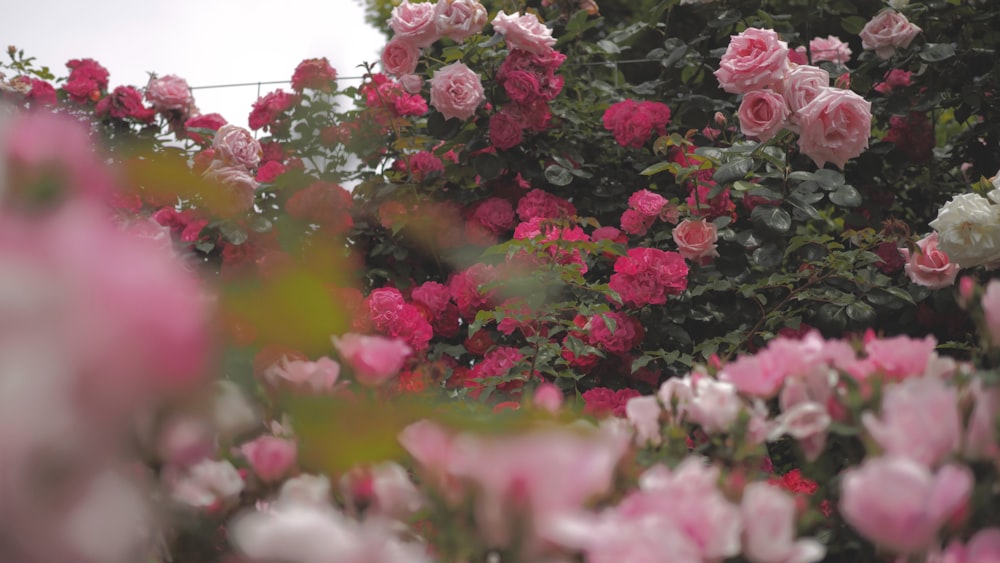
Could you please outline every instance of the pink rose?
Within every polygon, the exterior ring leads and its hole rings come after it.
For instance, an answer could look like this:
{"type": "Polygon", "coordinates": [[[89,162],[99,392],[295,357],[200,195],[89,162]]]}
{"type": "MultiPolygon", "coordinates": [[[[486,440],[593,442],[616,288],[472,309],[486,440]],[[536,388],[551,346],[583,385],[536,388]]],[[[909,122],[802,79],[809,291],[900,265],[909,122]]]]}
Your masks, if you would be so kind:
{"type": "Polygon", "coordinates": [[[264,377],[271,384],[276,386],[285,385],[293,389],[308,392],[328,392],[334,389],[340,374],[340,364],[325,356],[314,362],[283,359],[279,364],[275,364],[264,370],[264,377]]]}
{"type": "Polygon", "coordinates": [[[205,179],[220,183],[226,190],[224,199],[221,203],[223,212],[236,213],[248,211],[253,208],[255,193],[259,185],[254,176],[250,175],[243,166],[229,166],[216,159],[203,175],[205,179]]]}
{"type": "Polygon", "coordinates": [[[355,376],[361,384],[368,386],[377,386],[385,382],[399,372],[408,356],[412,353],[412,349],[400,339],[377,336],[369,336],[352,333],[348,333],[340,337],[333,337],[333,342],[341,357],[353,370],[355,376]]]}
{"type": "Polygon", "coordinates": [[[208,143],[202,136],[192,131],[194,129],[202,129],[216,131],[228,122],[218,113],[211,113],[194,116],[188,119],[184,125],[188,136],[197,143],[202,144],[208,143]]]}
{"type": "Polygon", "coordinates": [[[788,106],[781,94],[770,90],[756,90],[745,94],[738,111],[741,130],[745,136],[764,142],[772,138],[786,125],[786,121],[790,113],[788,106]]]}
{"type": "Polygon", "coordinates": [[[154,78],[150,80],[146,88],[145,97],[159,113],[170,110],[181,110],[186,112],[194,101],[188,83],[183,79],[172,74],[158,78],[154,78]]]}
{"type": "Polygon", "coordinates": [[[538,386],[535,391],[532,401],[535,406],[548,412],[553,414],[557,414],[563,403],[563,393],[556,385],[547,382],[538,386]]]}
{"type": "Polygon", "coordinates": [[[889,95],[896,89],[909,86],[911,83],[912,72],[899,69],[892,69],[885,74],[882,81],[876,84],[873,89],[878,92],[884,95],[889,95]]]}
{"type": "Polygon", "coordinates": [[[403,0],[401,4],[393,9],[390,18],[387,22],[397,38],[403,38],[419,48],[427,47],[437,41],[439,37],[435,22],[435,4],[431,2],[420,2],[413,4],[407,0],[403,0]]]}
{"type": "Polygon", "coordinates": [[[664,197],[649,190],[643,189],[632,194],[629,198],[628,203],[630,207],[646,217],[658,217],[662,209],[668,202],[664,197]]]}
{"type": "Polygon", "coordinates": [[[799,118],[798,112],[810,102],[821,92],[830,86],[830,75],[823,69],[818,67],[806,65],[800,65],[792,68],[781,83],[776,86],[776,90],[781,93],[791,112],[792,128],[797,131],[799,118]]]}
{"type": "Polygon", "coordinates": [[[466,120],[473,116],[477,108],[485,99],[485,94],[479,76],[464,64],[460,62],[456,62],[439,69],[430,80],[430,104],[447,119],[455,118],[466,120]]]}
{"type": "Polygon", "coordinates": [[[721,87],[727,92],[740,94],[767,87],[780,81],[786,74],[789,66],[787,43],[780,40],[776,32],[754,28],[748,28],[737,36],[733,36],[727,49],[721,60],[719,69],[714,73],[721,87]]]}
{"type": "Polygon", "coordinates": [[[827,161],[832,162],[842,169],[849,159],[859,156],[868,146],[868,142],[871,131],[871,103],[852,91],[829,88],[822,91],[799,112],[800,132],[799,147],[801,152],[812,158],[818,167],[822,167],[827,161]]]}
{"type": "Polygon", "coordinates": [[[504,89],[508,97],[514,102],[520,104],[530,104],[542,98],[540,82],[533,73],[522,70],[514,70],[505,74],[503,82],[504,89]]]}
{"type": "Polygon", "coordinates": [[[219,128],[214,138],[213,147],[217,158],[229,166],[240,166],[248,170],[257,167],[261,160],[263,153],[261,145],[247,130],[232,124],[226,124],[219,128]]]}
{"type": "Polygon", "coordinates": [[[498,235],[512,229],[514,225],[515,217],[514,207],[505,199],[493,197],[480,202],[475,208],[473,214],[473,218],[481,225],[493,234],[498,235]]]}
{"type": "MultiPolygon", "coordinates": [[[[824,61],[833,62],[839,64],[846,64],[850,59],[852,52],[848,45],[838,38],[831,35],[824,39],[819,37],[812,39],[809,44],[809,52],[814,63],[824,61]]],[[[795,50],[804,57],[806,54],[806,47],[800,47],[795,50]]]]}
{"type": "MultiPolygon", "coordinates": [[[[421,90],[423,83],[423,78],[415,74],[405,74],[399,77],[399,82],[409,94],[417,94],[421,90]]],[[[423,115],[421,111],[419,115],[423,115]]]]}
{"type": "Polygon", "coordinates": [[[994,280],[990,281],[982,298],[981,305],[983,309],[987,329],[991,336],[994,346],[1000,346],[1000,280],[994,280]]]}
{"type": "Polygon", "coordinates": [[[877,544],[900,554],[911,554],[923,551],[936,542],[938,531],[953,517],[967,508],[974,483],[972,473],[967,467],[952,464],[944,466],[935,474],[918,462],[904,458],[887,456],[867,459],[860,467],[844,471],[841,483],[840,512],[848,523],[862,535],[877,544]]]}
{"type": "Polygon", "coordinates": [[[933,289],[939,289],[953,285],[960,269],[958,264],[951,262],[947,254],[938,248],[938,233],[934,232],[916,243],[920,251],[912,254],[907,248],[901,248],[900,252],[906,261],[905,272],[913,283],[933,289]]]}
{"type": "Polygon", "coordinates": [[[897,48],[907,48],[915,37],[923,30],[910,22],[903,14],[892,10],[883,10],[864,26],[860,34],[863,48],[867,50],[875,50],[877,56],[882,59],[887,59],[891,57],[897,48]]]}
{"type": "Polygon", "coordinates": [[[764,482],[749,483],[744,490],[741,505],[743,520],[743,554],[753,563],[787,563],[793,561],[802,563],[819,561],[825,556],[825,549],[821,543],[812,539],[795,540],[796,529],[796,502],[793,496],[777,487],[764,482]]]}
{"type": "Polygon", "coordinates": [[[642,445],[648,444],[659,445],[662,439],[659,418],[661,409],[655,396],[638,396],[628,400],[625,407],[626,418],[636,431],[636,442],[642,445]]]}
{"type": "Polygon", "coordinates": [[[286,439],[265,435],[241,446],[240,450],[249,463],[255,474],[262,480],[268,482],[277,482],[295,465],[297,457],[297,448],[295,443],[286,439]]]}
{"type": "Polygon", "coordinates": [[[382,65],[385,71],[396,76],[410,75],[414,72],[418,64],[420,56],[420,48],[417,47],[407,38],[397,36],[388,42],[382,51],[381,58],[382,65]]]}
{"type": "Polygon", "coordinates": [[[449,38],[456,42],[461,43],[470,37],[481,32],[486,22],[488,14],[485,8],[476,0],[437,0],[435,12],[435,23],[438,35],[449,38]]]}
{"type": "Polygon", "coordinates": [[[922,377],[907,379],[900,383],[888,386],[883,395],[880,419],[870,412],[862,414],[862,422],[872,437],[887,454],[911,459],[926,466],[934,466],[958,449],[961,438],[962,419],[958,409],[956,390],[938,379],[922,377]]]}
{"type": "Polygon", "coordinates": [[[502,111],[491,116],[489,126],[489,138],[492,145],[500,150],[507,150],[520,144],[523,139],[523,128],[517,118],[509,112],[502,111]]]}
{"type": "Polygon", "coordinates": [[[527,13],[522,15],[517,12],[508,16],[502,9],[491,22],[496,32],[502,34],[507,45],[511,49],[518,49],[537,54],[543,54],[551,50],[556,41],[552,36],[551,29],[542,24],[534,14],[527,13]]]}
{"type": "Polygon", "coordinates": [[[293,73],[291,84],[293,90],[299,93],[306,89],[312,89],[327,92],[331,92],[337,77],[336,70],[330,65],[329,60],[325,58],[319,58],[305,59],[297,66],[293,73]]]}
{"type": "Polygon", "coordinates": [[[678,247],[679,253],[686,259],[701,263],[714,257],[718,257],[717,246],[718,235],[716,226],[702,218],[695,220],[685,220],[673,229],[673,238],[678,247]]]}

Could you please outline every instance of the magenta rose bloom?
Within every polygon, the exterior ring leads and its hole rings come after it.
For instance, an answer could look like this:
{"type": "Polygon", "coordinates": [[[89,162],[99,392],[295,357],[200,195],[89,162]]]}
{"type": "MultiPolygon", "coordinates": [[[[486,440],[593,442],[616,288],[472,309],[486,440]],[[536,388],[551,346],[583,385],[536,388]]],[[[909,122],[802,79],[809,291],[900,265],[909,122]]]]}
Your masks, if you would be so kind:
{"type": "Polygon", "coordinates": [[[305,89],[312,89],[326,92],[330,92],[337,77],[336,71],[330,64],[327,58],[304,59],[296,68],[293,74],[291,84],[294,91],[300,93],[305,89]]]}
{"type": "Polygon", "coordinates": [[[668,295],[677,295],[683,292],[687,286],[688,267],[680,254],[652,248],[631,248],[626,255],[618,258],[614,265],[615,273],[611,276],[609,287],[618,293],[625,305],[639,307],[649,304],[664,304],[668,295]]]}
{"type": "Polygon", "coordinates": [[[523,139],[523,133],[521,124],[511,112],[502,111],[491,116],[489,126],[489,138],[492,145],[498,149],[503,150],[507,150],[520,144],[523,139]]]}
{"type": "Polygon", "coordinates": [[[155,110],[144,106],[141,93],[132,86],[118,86],[110,94],[99,101],[95,108],[95,112],[98,116],[122,119],[134,119],[141,122],[148,123],[152,122],[155,117],[155,110]]]}
{"type": "Polygon", "coordinates": [[[266,130],[280,129],[284,122],[283,113],[295,106],[299,100],[298,96],[283,91],[279,89],[260,98],[254,103],[248,121],[251,130],[265,129],[266,130]]]}
{"type": "Polygon", "coordinates": [[[867,148],[871,131],[871,103],[852,91],[830,88],[826,88],[799,112],[800,133],[799,146],[802,153],[812,158],[818,167],[822,167],[826,162],[832,162],[842,169],[848,160],[858,156],[867,148]]]}
{"type": "Polygon", "coordinates": [[[654,131],[661,135],[665,134],[667,125],[670,119],[670,110],[666,105],[656,102],[627,100],[609,106],[602,118],[604,128],[613,132],[617,142],[624,147],[641,148],[648,142],[650,136],[654,131]]]}
{"type": "Polygon", "coordinates": [[[727,92],[739,94],[768,87],[782,80],[789,68],[787,43],[780,40],[776,32],[754,28],[748,28],[738,35],[732,37],[726,52],[721,59],[719,69],[714,73],[721,87],[727,92]]]}
{"type": "Polygon", "coordinates": [[[202,137],[191,130],[195,129],[201,129],[217,131],[228,122],[218,113],[208,114],[198,115],[190,118],[185,122],[184,126],[187,131],[188,137],[200,144],[205,144],[207,141],[202,137]]]}
{"type": "Polygon", "coordinates": [[[781,94],[771,90],[757,90],[745,94],[738,111],[740,126],[742,133],[749,138],[753,138],[763,142],[770,140],[785,126],[790,113],[788,106],[781,94]]]}
{"type": "Polygon", "coordinates": [[[456,62],[439,69],[430,80],[430,104],[447,119],[455,118],[463,120],[467,120],[474,115],[476,110],[485,99],[485,94],[479,76],[463,63],[456,62]]]}
{"type": "Polygon", "coordinates": [[[72,101],[79,103],[95,102],[99,100],[103,91],[107,90],[109,74],[108,70],[92,59],[76,59],[68,61],[66,65],[71,71],[63,88],[67,93],[72,101]]]}

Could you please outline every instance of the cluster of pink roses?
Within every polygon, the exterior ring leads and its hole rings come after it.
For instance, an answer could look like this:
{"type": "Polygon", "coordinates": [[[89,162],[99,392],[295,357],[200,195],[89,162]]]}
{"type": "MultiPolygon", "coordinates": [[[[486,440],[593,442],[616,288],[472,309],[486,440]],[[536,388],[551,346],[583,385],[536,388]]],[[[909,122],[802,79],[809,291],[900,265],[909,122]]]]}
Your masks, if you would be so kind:
{"type": "Polygon", "coordinates": [[[619,257],[614,264],[614,270],[609,283],[610,288],[619,294],[624,305],[628,306],[641,307],[648,304],[665,304],[668,295],[680,295],[687,287],[688,267],[680,254],[652,248],[639,247],[629,249],[626,256],[619,257]]]}
{"type": "Polygon", "coordinates": [[[678,210],[664,197],[648,190],[644,189],[633,193],[629,198],[628,202],[629,208],[624,211],[621,217],[621,229],[626,233],[637,236],[645,235],[649,228],[658,220],[676,223],[678,219],[678,210]]]}
{"type": "Polygon", "coordinates": [[[501,11],[493,22],[494,28],[503,35],[510,49],[496,76],[497,83],[502,86],[509,100],[490,120],[490,141],[497,149],[506,150],[518,145],[523,141],[523,130],[542,131],[550,127],[551,115],[548,105],[561,91],[565,79],[555,73],[567,57],[551,48],[550,42],[536,39],[546,37],[547,30],[532,14],[507,16],[501,11]]]}
{"type": "Polygon", "coordinates": [[[611,105],[605,112],[602,119],[605,129],[613,132],[616,141],[624,147],[641,148],[649,141],[650,135],[654,132],[662,136],[666,134],[666,126],[670,120],[671,112],[667,106],[659,102],[626,100],[611,105]]]}
{"type": "Polygon", "coordinates": [[[820,68],[806,65],[793,65],[789,62],[787,45],[774,31],[750,28],[732,38],[715,75],[726,92],[744,94],[739,110],[740,127],[744,134],[764,142],[772,138],[785,127],[799,133],[799,149],[821,167],[829,160],[842,169],[848,160],[861,154],[867,146],[871,130],[871,104],[853,92],[830,87],[828,74],[820,68]]]}

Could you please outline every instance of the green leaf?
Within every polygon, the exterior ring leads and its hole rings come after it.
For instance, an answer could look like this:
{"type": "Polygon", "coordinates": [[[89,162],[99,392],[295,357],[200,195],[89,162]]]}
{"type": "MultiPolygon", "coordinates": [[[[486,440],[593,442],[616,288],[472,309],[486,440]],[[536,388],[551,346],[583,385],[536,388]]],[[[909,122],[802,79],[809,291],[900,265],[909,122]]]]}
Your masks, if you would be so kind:
{"type": "Polygon", "coordinates": [[[919,52],[919,57],[926,62],[938,62],[946,60],[954,56],[956,51],[954,44],[948,43],[929,43],[919,52]]]}
{"type": "Polygon", "coordinates": [[[232,223],[227,222],[222,224],[221,224],[219,229],[224,238],[233,245],[238,246],[244,244],[248,239],[247,233],[237,225],[232,223]]]}
{"type": "Polygon", "coordinates": [[[851,16],[843,19],[841,22],[841,28],[847,33],[851,35],[858,35],[867,23],[867,19],[857,16],[851,16]]]}
{"type": "Polygon", "coordinates": [[[851,185],[844,184],[840,186],[835,190],[829,194],[830,201],[836,205],[844,207],[856,207],[862,205],[862,197],[859,191],[851,185]]]}
{"type": "Polygon", "coordinates": [[[673,162],[668,161],[664,161],[659,163],[651,165],[640,172],[641,175],[645,176],[649,176],[657,174],[661,172],[669,170],[673,173],[679,172],[679,165],[673,162]]]}
{"type": "Polygon", "coordinates": [[[499,157],[494,154],[485,153],[478,155],[472,159],[473,168],[482,179],[487,180],[491,180],[500,176],[503,171],[503,162],[499,157]]]}
{"type": "Polygon", "coordinates": [[[573,176],[571,172],[565,168],[558,165],[554,164],[547,167],[544,172],[546,180],[550,183],[557,186],[566,186],[573,182],[573,176]]]}
{"type": "Polygon", "coordinates": [[[752,158],[744,157],[724,164],[714,173],[712,180],[718,184],[727,184],[737,180],[742,180],[754,167],[754,162],[752,158]]]}
{"type": "Polygon", "coordinates": [[[862,301],[858,301],[847,306],[846,311],[847,316],[852,320],[862,324],[869,325],[875,321],[877,314],[873,307],[862,301]]]}
{"type": "Polygon", "coordinates": [[[754,224],[762,226],[775,233],[786,233],[791,227],[792,223],[790,215],[786,211],[779,207],[770,205],[757,205],[751,213],[751,220],[754,224]]]}

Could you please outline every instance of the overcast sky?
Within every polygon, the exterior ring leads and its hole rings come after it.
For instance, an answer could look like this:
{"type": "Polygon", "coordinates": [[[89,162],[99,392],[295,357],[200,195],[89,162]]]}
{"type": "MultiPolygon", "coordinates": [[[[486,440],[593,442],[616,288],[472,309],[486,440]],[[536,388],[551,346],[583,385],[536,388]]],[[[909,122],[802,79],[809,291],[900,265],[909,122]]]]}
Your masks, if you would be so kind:
{"type": "MultiPolygon", "coordinates": [[[[363,61],[376,62],[385,38],[363,21],[363,11],[356,0],[206,0],[21,0],[8,3],[0,20],[0,43],[16,46],[37,59],[36,64],[49,66],[56,76],[66,76],[65,61],[76,58],[94,58],[110,71],[110,86],[126,85],[145,86],[149,72],[180,75],[193,87],[290,79],[296,65],[306,58],[327,57],[342,77],[357,76],[362,72],[356,66],[363,61]]],[[[194,90],[196,103],[203,113],[217,112],[236,125],[246,126],[249,111],[259,89],[254,86],[194,90]]],[[[285,85],[261,85],[260,94],[267,93],[285,85]]]]}

